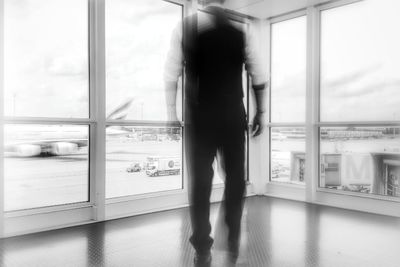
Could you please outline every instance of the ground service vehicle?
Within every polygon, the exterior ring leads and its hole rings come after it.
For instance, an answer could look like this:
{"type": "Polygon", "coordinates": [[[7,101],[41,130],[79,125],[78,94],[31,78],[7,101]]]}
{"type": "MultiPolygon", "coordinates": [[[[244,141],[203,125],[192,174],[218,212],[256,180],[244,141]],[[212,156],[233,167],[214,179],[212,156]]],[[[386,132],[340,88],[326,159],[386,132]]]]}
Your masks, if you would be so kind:
{"type": "Polygon", "coordinates": [[[140,172],[143,168],[140,163],[134,163],[129,167],[128,167],[126,171],[129,172],[140,172]]]}
{"type": "Polygon", "coordinates": [[[172,175],[176,175],[180,174],[181,164],[180,158],[176,157],[149,157],[147,158],[146,169],[146,174],[151,177],[158,176],[172,175]]]}

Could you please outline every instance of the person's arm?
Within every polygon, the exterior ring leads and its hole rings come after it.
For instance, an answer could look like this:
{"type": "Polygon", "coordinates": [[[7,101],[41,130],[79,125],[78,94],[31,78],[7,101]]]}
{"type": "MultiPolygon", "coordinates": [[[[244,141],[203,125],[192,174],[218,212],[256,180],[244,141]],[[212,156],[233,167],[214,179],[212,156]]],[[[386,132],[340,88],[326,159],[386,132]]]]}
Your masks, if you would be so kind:
{"type": "Polygon", "coordinates": [[[176,110],[176,100],[178,80],[182,73],[183,69],[183,62],[182,39],[182,24],[179,24],[173,32],[169,51],[167,55],[167,58],[164,70],[164,76],[165,92],[167,111],[167,120],[170,122],[174,122],[178,121],[176,110]]]}
{"type": "Polygon", "coordinates": [[[265,121],[264,115],[266,111],[265,102],[265,91],[266,84],[260,84],[262,85],[253,86],[254,93],[256,101],[256,113],[253,119],[252,128],[252,136],[256,136],[260,135],[263,131],[264,127],[264,119],[265,121]]]}
{"type": "Polygon", "coordinates": [[[256,103],[256,113],[253,119],[252,126],[252,135],[256,136],[260,135],[263,131],[264,127],[264,115],[266,111],[265,102],[265,97],[267,84],[267,77],[265,69],[264,64],[262,64],[260,55],[257,52],[257,47],[253,38],[252,34],[247,34],[245,51],[246,57],[246,69],[251,77],[252,79],[252,88],[254,92],[256,103]]]}
{"type": "Polygon", "coordinates": [[[176,111],[176,104],[177,86],[177,82],[171,81],[166,81],[165,84],[165,94],[166,98],[167,114],[167,119],[169,122],[173,122],[178,121],[178,119],[176,111]]]}

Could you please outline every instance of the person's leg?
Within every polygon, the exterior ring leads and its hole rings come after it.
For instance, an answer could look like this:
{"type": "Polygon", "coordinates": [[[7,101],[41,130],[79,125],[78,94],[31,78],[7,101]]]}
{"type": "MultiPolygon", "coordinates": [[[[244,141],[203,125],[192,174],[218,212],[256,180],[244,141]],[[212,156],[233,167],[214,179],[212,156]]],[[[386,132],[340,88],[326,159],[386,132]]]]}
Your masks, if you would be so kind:
{"type": "Polygon", "coordinates": [[[237,254],[239,249],[241,220],[244,200],[245,188],[245,129],[240,125],[236,126],[230,127],[229,132],[223,140],[222,144],[223,160],[224,158],[226,176],[225,189],[225,198],[224,202],[225,208],[225,219],[228,229],[228,243],[229,249],[232,253],[237,254]]]}
{"type": "Polygon", "coordinates": [[[192,236],[190,237],[190,241],[198,254],[208,254],[213,243],[213,239],[210,237],[211,227],[209,220],[210,210],[210,196],[212,188],[213,169],[212,165],[216,152],[215,142],[212,135],[208,130],[196,128],[196,132],[191,136],[190,145],[187,149],[187,154],[189,161],[189,165],[190,193],[189,197],[190,201],[190,211],[192,226],[192,236]]]}

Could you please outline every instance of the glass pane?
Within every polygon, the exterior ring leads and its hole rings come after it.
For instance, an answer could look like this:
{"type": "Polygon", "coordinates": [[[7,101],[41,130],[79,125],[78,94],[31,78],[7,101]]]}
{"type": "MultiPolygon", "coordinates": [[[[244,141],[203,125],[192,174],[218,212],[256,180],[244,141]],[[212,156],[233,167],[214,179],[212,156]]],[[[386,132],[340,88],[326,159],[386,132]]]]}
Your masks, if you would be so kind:
{"type": "Polygon", "coordinates": [[[305,128],[283,128],[271,128],[271,181],[278,182],[301,184],[304,184],[305,180],[304,174],[305,172],[305,128]]]}
{"type": "Polygon", "coordinates": [[[400,9],[400,2],[396,0],[368,0],[321,12],[321,121],[383,121],[400,120],[400,75],[398,71],[400,67],[400,37],[398,33],[400,22],[400,17],[397,13],[400,9]]]}
{"type": "Polygon", "coordinates": [[[5,96],[4,111],[6,116],[58,117],[75,118],[83,118],[88,117],[89,104],[88,59],[88,0],[5,0],[4,33],[4,89],[5,96]]]}
{"type": "Polygon", "coordinates": [[[5,125],[5,156],[4,160],[5,172],[5,211],[33,208],[88,201],[89,197],[88,177],[89,173],[88,150],[88,126],[58,125],[5,125]]]}
{"type": "Polygon", "coordinates": [[[113,126],[107,128],[106,157],[106,197],[109,198],[163,191],[181,189],[182,187],[182,135],[181,128],[134,127],[132,126],[113,126]]]}
{"type": "Polygon", "coordinates": [[[392,196],[400,197],[400,127],[332,127],[328,128],[320,128],[320,134],[321,138],[320,145],[321,156],[320,177],[320,187],[340,190],[392,196]]]}
{"type": "Polygon", "coordinates": [[[294,19],[272,24],[271,43],[271,118],[272,122],[305,122],[305,105],[306,83],[306,17],[302,16],[294,19]]]}
{"type": "Polygon", "coordinates": [[[106,0],[106,52],[107,114],[115,107],[127,101],[131,103],[129,109],[124,117],[133,120],[166,120],[166,110],[163,74],[166,57],[170,44],[172,32],[178,25],[182,18],[182,6],[159,0],[106,0]]]}

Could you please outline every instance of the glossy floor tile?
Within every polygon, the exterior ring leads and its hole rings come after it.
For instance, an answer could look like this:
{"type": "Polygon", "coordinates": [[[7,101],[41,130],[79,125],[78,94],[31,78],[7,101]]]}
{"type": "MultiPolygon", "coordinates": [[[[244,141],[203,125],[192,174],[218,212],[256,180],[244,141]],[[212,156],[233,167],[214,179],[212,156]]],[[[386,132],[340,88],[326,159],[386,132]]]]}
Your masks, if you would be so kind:
{"type": "MultiPolygon", "coordinates": [[[[396,218],[376,215],[266,197],[250,197],[246,201],[242,224],[243,231],[240,256],[237,266],[306,267],[400,267],[400,220],[396,218]]],[[[186,267],[193,266],[193,251],[189,244],[190,226],[188,209],[175,210],[88,225],[0,240],[0,266],[11,267],[17,266],[38,267],[47,267],[69,266],[73,267],[90,266],[186,267]]],[[[213,235],[215,239],[212,267],[229,266],[225,262],[226,257],[224,232],[225,228],[219,217],[220,204],[214,204],[212,208],[213,235]]]]}

